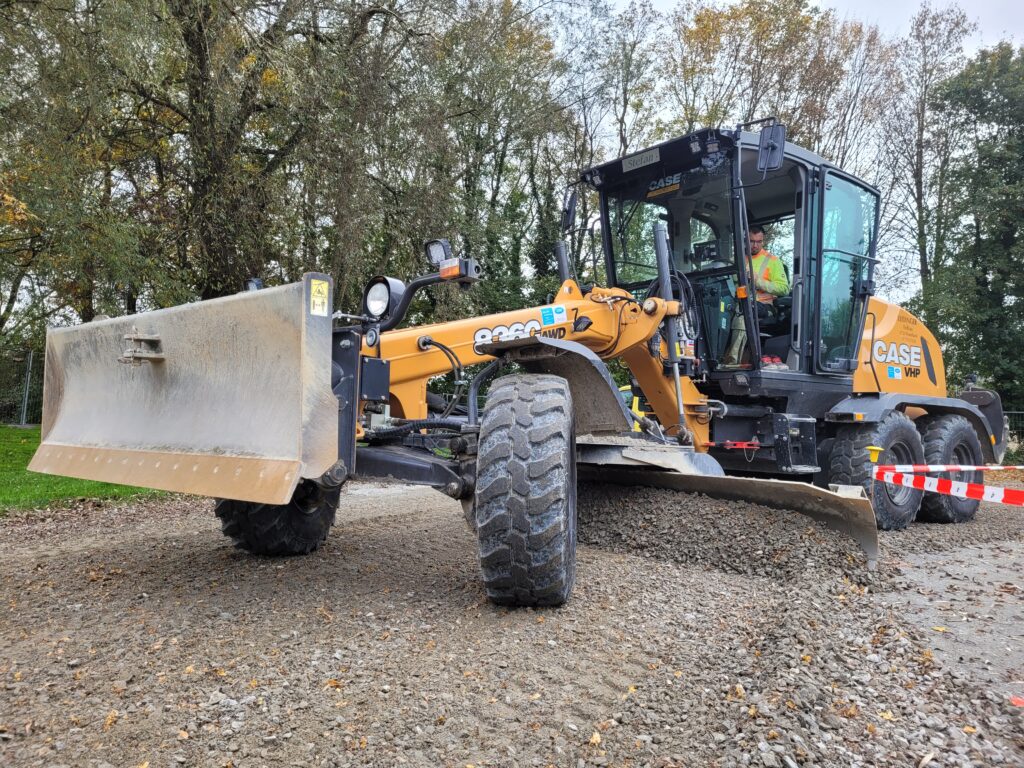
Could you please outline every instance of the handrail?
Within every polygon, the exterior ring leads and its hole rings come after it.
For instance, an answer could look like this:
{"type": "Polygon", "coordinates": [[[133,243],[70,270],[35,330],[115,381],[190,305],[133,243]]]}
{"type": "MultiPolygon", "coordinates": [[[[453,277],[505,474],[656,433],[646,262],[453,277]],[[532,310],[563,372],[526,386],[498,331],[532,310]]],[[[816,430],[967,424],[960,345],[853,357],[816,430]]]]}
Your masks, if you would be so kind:
{"type": "Polygon", "coordinates": [[[877,320],[876,314],[868,310],[866,315],[872,319],[871,335],[871,342],[868,351],[868,358],[867,362],[872,372],[878,391],[882,391],[881,387],[874,364],[873,353],[877,320]]]}

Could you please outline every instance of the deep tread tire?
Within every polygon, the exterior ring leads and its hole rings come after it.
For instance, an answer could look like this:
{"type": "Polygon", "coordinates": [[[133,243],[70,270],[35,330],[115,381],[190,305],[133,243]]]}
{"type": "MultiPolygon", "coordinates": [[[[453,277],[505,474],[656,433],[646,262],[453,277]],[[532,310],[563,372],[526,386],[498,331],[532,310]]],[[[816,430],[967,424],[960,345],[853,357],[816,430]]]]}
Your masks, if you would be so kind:
{"type": "Polygon", "coordinates": [[[1008,417],[1004,415],[1003,420],[1003,428],[998,450],[995,457],[997,463],[1001,463],[1004,461],[1005,455],[1008,449],[1010,438],[1010,429],[1008,417]]]}
{"type": "Polygon", "coordinates": [[[490,388],[480,429],[475,507],[479,560],[487,596],[495,604],[513,606],[558,606],[567,600],[574,584],[576,560],[576,458],[572,400],[567,380],[551,375],[511,375],[496,380],[490,388]]]}
{"type": "Polygon", "coordinates": [[[901,530],[916,518],[924,493],[920,490],[894,488],[882,482],[873,482],[871,478],[872,463],[867,448],[870,444],[884,448],[879,458],[879,464],[924,464],[924,450],[921,438],[912,420],[901,412],[892,411],[876,424],[851,425],[840,428],[834,442],[830,459],[829,484],[861,485],[871,499],[878,528],[885,530],[901,530]],[[903,446],[906,460],[897,460],[891,451],[896,444],[903,446]]]}
{"type": "MultiPolygon", "coordinates": [[[[922,417],[917,421],[917,427],[922,436],[926,464],[961,464],[980,465],[984,462],[980,440],[970,422],[962,416],[947,414],[922,417]]],[[[926,492],[917,517],[918,521],[940,523],[955,523],[966,522],[974,518],[980,502],[975,499],[963,499],[926,492]]],[[[981,472],[967,473],[942,473],[937,476],[968,482],[981,482],[981,472]]]]}
{"type": "Polygon", "coordinates": [[[476,517],[475,494],[474,496],[469,498],[460,500],[465,521],[471,532],[476,533],[476,517]]]}
{"type": "Polygon", "coordinates": [[[221,520],[222,532],[232,540],[235,546],[257,555],[281,556],[310,554],[324,542],[334,522],[341,489],[328,491],[310,480],[303,480],[297,488],[290,502],[284,505],[272,505],[226,499],[218,500],[215,509],[216,516],[221,520]]]}

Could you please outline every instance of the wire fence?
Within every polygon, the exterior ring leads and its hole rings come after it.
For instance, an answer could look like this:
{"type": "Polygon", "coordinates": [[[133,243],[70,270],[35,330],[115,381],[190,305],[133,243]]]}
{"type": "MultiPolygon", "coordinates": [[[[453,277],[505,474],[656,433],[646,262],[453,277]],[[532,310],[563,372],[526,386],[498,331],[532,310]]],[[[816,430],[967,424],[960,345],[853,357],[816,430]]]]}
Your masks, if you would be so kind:
{"type": "Polygon", "coordinates": [[[1019,464],[1024,463],[1024,412],[1017,412],[1009,411],[1005,413],[1008,421],[1009,431],[1009,436],[1006,455],[1003,464],[1019,464]]]}
{"type": "Polygon", "coordinates": [[[33,425],[41,423],[42,415],[43,367],[43,355],[41,350],[26,349],[0,352],[0,424],[33,425]]]}

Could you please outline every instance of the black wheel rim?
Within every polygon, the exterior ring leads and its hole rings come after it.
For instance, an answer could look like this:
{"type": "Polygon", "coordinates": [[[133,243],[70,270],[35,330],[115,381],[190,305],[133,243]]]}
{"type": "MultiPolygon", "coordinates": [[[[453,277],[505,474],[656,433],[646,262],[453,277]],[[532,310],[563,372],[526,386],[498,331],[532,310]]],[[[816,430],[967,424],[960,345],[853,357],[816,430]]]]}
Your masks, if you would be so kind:
{"type": "MultiPolygon", "coordinates": [[[[969,445],[962,442],[956,445],[952,453],[952,463],[960,465],[973,466],[975,462],[974,456],[969,445]]],[[[961,482],[976,482],[977,478],[977,472],[953,472],[947,474],[952,481],[961,482]]]]}
{"type": "MultiPolygon", "coordinates": [[[[909,465],[914,463],[914,457],[909,445],[903,442],[896,442],[891,445],[885,453],[883,464],[909,465]]],[[[888,483],[884,483],[886,493],[893,505],[902,506],[910,501],[914,493],[914,489],[903,486],[896,486],[888,483]]]]}

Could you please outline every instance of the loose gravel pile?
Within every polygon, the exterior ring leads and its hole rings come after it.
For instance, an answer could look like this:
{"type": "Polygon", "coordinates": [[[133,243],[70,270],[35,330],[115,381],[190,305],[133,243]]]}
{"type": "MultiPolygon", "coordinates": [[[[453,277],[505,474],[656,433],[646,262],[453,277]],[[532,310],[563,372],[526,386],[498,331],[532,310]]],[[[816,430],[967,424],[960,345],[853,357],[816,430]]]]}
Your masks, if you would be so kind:
{"type": "Polygon", "coordinates": [[[432,491],[351,487],[326,547],[309,557],[271,561],[234,551],[217,531],[210,501],[184,498],[115,506],[91,505],[9,518],[0,523],[0,607],[0,766],[344,766],[691,766],[1024,765],[1024,710],[926,642],[932,629],[907,620],[899,605],[901,558],[919,550],[958,552],[963,546],[1024,541],[1024,521],[987,509],[968,527],[918,527],[883,539],[885,563],[869,575],[854,544],[798,515],[673,492],[600,486],[581,487],[579,571],[575,596],[563,609],[507,611],[489,606],[483,595],[459,505],[432,491]]]}
{"type": "Polygon", "coordinates": [[[749,503],[714,500],[703,495],[638,487],[600,485],[581,488],[580,509],[580,539],[583,543],[656,558],[688,566],[726,573],[790,581],[810,572],[831,574],[840,573],[859,580],[871,580],[874,576],[866,570],[866,558],[855,542],[802,516],[749,503]]]}
{"type": "MultiPolygon", "coordinates": [[[[1015,510],[989,508],[970,526],[915,526],[909,531],[884,535],[887,557],[878,575],[863,571],[863,557],[847,538],[794,516],[747,504],[731,505],[688,494],[651,490],[595,488],[589,492],[583,538],[590,544],[632,551],[712,572],[745,574],[746,600],[722,608],[717,620],[742,629],[721,646],[703,649],[696,663],[690,662],[698,688],[713,695],[700,701],[672,695],[633,700],[625,718],[657,727],[674,719],[698,724],[722,750],[723,764],[779,766],[792,764],[839,765],[973,765],[1020,764],[1024,759],[1024,716],[1000,695],[982,690],[955,670],[944,670],[923,639],[929,628],[910,626],[872,593],[895,588],[901,544],[912,550],[948,549],[972,540],[1020,539],[1024,526],[1015,510]],[[603,504],[622,505],[631,497],[649,511],[633,519],[603,516],[603,504]]],[[[685,765],[699,742],[683,740],[672,761],[685,765]]]]}

